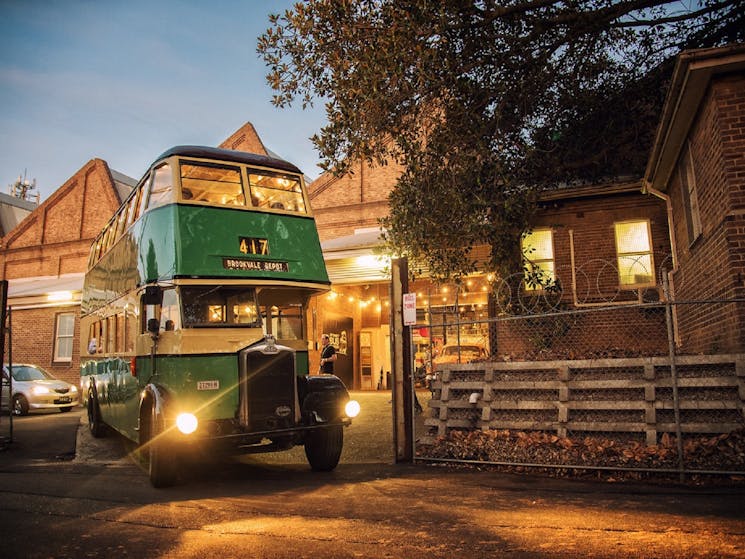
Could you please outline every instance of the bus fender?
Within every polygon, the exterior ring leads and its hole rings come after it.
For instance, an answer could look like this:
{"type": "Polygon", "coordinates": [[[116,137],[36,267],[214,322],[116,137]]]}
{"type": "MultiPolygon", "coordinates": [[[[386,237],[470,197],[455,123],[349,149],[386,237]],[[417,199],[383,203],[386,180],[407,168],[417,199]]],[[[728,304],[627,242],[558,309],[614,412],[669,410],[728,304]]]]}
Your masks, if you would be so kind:
{"type": "Polygon", "coordinates": [[[298,394],[301,405],[301,414],[306,424],[326,423],[342,419],[344,415],[344,406],[349,400],[349,394],[343,382],[334,375],[315,375],[304,377],[298,377],[298,394]]]}
{"type": "Polygon", "coordinates": [[[140,403],[140,415],[142,416],[143,405],[144,407],[148,402],[153,406],[156,414],[162,417],[164,417],[166,403],[167,401],[167,392],[161,387],[153,383],[146,385],[142,392],[140,403]]]}
{"type": "Polygon", "coordinates": [[[152,383],[145,386],[141,393],[138,422],[138,431],[140,435],[140,444],[144,444],[152,435],[154,426],[151,423],[154,417],[160,419],[162,427],[165,428],[165,418],[168,396],[166,390],[162,387],[152,383]]]}

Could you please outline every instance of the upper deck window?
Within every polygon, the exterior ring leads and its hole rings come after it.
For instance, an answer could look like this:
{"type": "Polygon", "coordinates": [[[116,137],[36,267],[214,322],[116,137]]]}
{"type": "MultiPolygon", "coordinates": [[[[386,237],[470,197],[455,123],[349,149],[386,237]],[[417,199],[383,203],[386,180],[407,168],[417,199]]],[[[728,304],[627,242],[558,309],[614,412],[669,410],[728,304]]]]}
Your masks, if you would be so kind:
{"type": "Polygon", "coordinates": [[[240,169],[237,167],[189,162],[181,162],[181,177],[182,199],[186,200],[227,205],[245,206],[245,197],[241,177],[240,169]]]}
{"type": "Polygon", "coordinates": [[[172,175],[170,166],[167,163],[155,169],[151,185],[147,204],[147,208],[150,209],[169,203],[173,200],[172,175]]]}
{"type": "Polygon", "coordinates": [[[249,178],[252,204],[260,208],[269,208],[306,213],[306,209],[299,178],[294,176],[267,172],[254,172],[249,174],[249,178]]]}

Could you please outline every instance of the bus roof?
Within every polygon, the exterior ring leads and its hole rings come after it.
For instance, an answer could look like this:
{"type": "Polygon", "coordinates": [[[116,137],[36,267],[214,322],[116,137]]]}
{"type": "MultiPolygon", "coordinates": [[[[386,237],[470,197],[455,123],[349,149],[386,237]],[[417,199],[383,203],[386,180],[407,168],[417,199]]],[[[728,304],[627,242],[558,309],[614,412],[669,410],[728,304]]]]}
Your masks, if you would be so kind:
{"type": "Polygon", "coordinates": [[[284,160],[254,153],[216,148],[203,146],[183,145],[173,147],[161,154],[156,160],[156,162],[171,156],[180,156],[210,159],[269,167],[300,174],[303,174],[296,166],[284,160]]]}

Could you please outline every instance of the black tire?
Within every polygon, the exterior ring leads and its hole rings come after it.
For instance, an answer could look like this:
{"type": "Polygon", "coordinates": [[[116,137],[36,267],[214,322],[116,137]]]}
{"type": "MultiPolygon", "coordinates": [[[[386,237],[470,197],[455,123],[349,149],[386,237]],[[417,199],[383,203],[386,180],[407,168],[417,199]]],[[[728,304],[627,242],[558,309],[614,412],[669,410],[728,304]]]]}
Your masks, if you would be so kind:
{"type": "Polygon", "coordinates": [[[29,410],[29,404],[27,399],[21,394],[15,394],[12,399],[12,404],[13,414],[19,416],[24,416],[28,414],[29,410]]]}
{"type": "Polygon", "coordinates": [[[67,406],[69,407],[64,407],[60,408],[60,412],[64,413],[69,412],[72,410],[72,406],[67,406]]]}
{"type": "Polygon", "coordinates": [[[316,430],[309,432],[306,438],[304,447],[306,456],[311,468],[315,471],[332,471],[337,465],[340,458],[343,446],[343,427],[340,425],[330,427],[316,430]]]}
{"type": "Polygon", "coordinates": [[[163,418],[158,415],[155,409],[151,407],[150,412],[149,437],[146,444],[148,459],[148,471],[151,485],[156,488],[172,487],[177,481],[178,477],[178,458],[173,447],[173,443],[169,441],[167,436],[163,435],[165,428],[163,418]]]}
{"type": "MultiPolygon", "coordinates": [[[[105,437],[108,431],[108,427],[102,420],[99,406],[96,398],[93,392],[90,391],[87,402],[87,413],[89,430],[93,437],[98,438],[105,437]]],[[[62,411],[68,411],[72,408],[62,408],[62,411]]]]}

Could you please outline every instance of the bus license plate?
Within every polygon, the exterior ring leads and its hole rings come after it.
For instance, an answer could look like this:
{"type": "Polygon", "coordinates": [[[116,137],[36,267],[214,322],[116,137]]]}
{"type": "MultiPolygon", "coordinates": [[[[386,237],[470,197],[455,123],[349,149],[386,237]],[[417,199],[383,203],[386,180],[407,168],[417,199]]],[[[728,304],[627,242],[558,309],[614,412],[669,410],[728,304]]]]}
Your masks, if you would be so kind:
{"type": "Polygon", "coordinates": [[[219,380],[210,380],[208,381],[198,381],[197,386],[197,390],[201,391],[206,390],[219,390],[219,380]]]}

